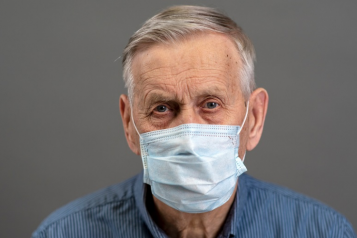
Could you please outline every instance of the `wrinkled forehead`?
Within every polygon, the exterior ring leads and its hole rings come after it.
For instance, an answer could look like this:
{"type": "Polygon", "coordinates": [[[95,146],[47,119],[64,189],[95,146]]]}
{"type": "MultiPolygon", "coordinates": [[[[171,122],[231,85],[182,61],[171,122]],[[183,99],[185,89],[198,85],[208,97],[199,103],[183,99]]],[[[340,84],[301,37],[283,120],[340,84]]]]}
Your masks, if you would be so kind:
{"type": "Polygon", "coordinates": [[[214,83],[215,79],[220,84],[225,83],[227,87],[234,87],[239,84],[240,76],[239,72],[242,66],[242,62],[236,46],[235,42],[227,36],[219,33],[203,33],[190,36],[182,40],[168,43],[158,43],[144,47],[135,53],[132,63],[132,70],[134,82],[134,94],[138,93],[138,90],[143,90],[143,86],[151,83],[158,84],[164,84],[171,83],[175,80],[186,80],[187,83],[190,83],[190,79],[196,79],[204,82],[205,79],[209,80],[214,83]]]}

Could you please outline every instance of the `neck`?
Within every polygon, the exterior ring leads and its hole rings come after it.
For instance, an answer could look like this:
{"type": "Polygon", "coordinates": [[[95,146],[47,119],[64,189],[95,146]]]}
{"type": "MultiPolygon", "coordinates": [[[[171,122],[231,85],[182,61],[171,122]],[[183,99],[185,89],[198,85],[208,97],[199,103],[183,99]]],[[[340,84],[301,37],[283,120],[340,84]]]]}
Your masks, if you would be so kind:
{"type": "Polygon", "coordinates": [[[201,213],[187,213],[176,210],[167,205],[159,200],[153,195],[154,210],[150,211],[151,215],[157,224],[169,237],[176,238],[191,238],[189,237],[206,238],[217,237],[217,236],[222,228],[233,202],[235,197],[238,183],[231,197],[226,203],[219,207],[209,212],[201,213]]]}

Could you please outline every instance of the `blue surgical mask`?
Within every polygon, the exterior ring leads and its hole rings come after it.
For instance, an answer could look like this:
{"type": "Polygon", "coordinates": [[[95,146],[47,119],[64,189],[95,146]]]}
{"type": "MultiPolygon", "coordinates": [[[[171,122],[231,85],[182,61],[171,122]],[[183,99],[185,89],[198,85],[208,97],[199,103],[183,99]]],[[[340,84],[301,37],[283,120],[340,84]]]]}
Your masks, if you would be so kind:
{"type": "Polygon", "coordinates": [[[156,198],[173,208],[180,211],[190,213],[201,213],[211,211],[227,202],[234,192],[238,176],[247,171],[242,161],[238,156],[239,140],[239,134],[247,118],[249,103],[248,103],[245,117],[242,126],[199,124],[183,124],[176,127],[139,134],[140,138],[141,155],[144,169],[144,183],[150,184],[152,193],[156,198]]]}

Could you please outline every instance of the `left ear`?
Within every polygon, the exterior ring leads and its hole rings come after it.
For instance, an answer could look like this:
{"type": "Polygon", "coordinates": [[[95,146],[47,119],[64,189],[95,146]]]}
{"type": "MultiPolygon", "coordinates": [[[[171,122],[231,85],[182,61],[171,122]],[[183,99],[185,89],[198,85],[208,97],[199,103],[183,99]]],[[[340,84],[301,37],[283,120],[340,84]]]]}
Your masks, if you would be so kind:
{"type": "Polygon", "coordinates": [[[250,107],[249,112],[249,126],[248,139],[247,143],[246,148],[249,151],[253,150],[257,145],[259,142],[262,135],[265,120],[268,107],[268,100],[269,100],[267,91],[266,90],[262,88],[258,88],[250,95],[249,106],[250,107]]]}

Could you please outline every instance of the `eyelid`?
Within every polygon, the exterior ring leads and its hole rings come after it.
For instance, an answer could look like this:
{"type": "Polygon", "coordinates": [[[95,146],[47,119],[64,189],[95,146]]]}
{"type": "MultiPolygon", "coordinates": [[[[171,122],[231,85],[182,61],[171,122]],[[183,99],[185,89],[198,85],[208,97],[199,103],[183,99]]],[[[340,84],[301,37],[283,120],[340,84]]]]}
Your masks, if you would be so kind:
{"type": "Polygon", "coordinates": [[[201,104],[203,108],[206,108],[205,105],[210,102],[218,103],[217,104],[218,106],[222,106],[222,101],[215,97],[210,97],[208,98],[207,98],[204,100],[203,101],[201,104]]]}
{"type": "Polygon", "coordinates": [[[162,105],[164,105],[168,107],[167,102],[161,101],[157,101],[155,102],[154,102],[149,105],[148,104],[147,110],[150,111],[154,110],[157,106],[162,105]]]}
{"type": "MultiPolygon", "coordinates": [[[[159,108],[157,107],[164,106],[168,111],[169,109],[169,107],[163,104],[158,104],[160,105],[155,106],[153,110],[156,111],[159,111],[157,109],[159,108]]],[[[159,113],[164,113],[162,112],[161,112],[159,113]]],[[[166,110],[165,111],[166,113],[166,110]]]]}
{"type": "Polygon", "coordinates": [[[156,112],[157,113],[162,114],[166,113],[171,110],[172,110],[170,106],[170,105],[167,104],[167,102],[156,102],[158,103],[154,103],[151,107],[150,106],[149,113],[151,113],[151,114],[156,112]],[[165,106],[168,109],[164,112],[160,112],[156,110],[155,110],[158,106],[162,106],[161,105],[165,106]]]}

